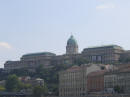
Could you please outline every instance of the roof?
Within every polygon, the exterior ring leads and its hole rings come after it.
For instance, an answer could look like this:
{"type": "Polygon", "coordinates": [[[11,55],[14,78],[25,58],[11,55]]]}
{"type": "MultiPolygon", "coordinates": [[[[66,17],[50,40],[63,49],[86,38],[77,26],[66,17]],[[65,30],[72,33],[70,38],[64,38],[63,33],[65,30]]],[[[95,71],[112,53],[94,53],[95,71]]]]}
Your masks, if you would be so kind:
{"type": "Polygon", "coordinates": [[[42,56],[40,55],[47,56],[56,56],[56,54],[49,52],[41,52],[39,53],[32,53],[23,55],[22,57],[35,56],[42,56]]]}
{"type": "Polygon", "coordinates": [[[115,45],[111,44],[113,45],[108,45],[96,46],[86,48],[86,49],[90,49],[101,48],[107,48],[105,47],[109,48],[109,47],[117,49],[122,49],[123,51],[123,48],[117,45],[115,45]]]}
{"type": "Polygon", "coordinates": [[[73,71],[76,71],[81,69],[81,67],[76,65],[74,66],[73,66],[65,71],[71,71],[69,72],[73,71]]]}
{"type": "Polygon", "coordinates": [[[130,64],[127,64],[119,66],[117,70],[111,71],[106,72],[105,74],[107,75],[120,73],[126,73],[130,72],[130,64]]]}
{"type": "Polygon", "coordinates": [[[75,39],[73,35],[71,35],[67,42],[67,45],[77,45],[77,41],[75,39]]]}

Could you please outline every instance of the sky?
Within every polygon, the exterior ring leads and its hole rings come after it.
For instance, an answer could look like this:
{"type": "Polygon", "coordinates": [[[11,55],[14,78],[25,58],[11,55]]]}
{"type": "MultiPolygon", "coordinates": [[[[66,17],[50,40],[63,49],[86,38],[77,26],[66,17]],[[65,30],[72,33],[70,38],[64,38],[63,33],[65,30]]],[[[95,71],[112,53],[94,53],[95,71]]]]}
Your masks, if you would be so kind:
{"type": "Polygon", "coordinates": [[[130,50],[130,43],[129,45],[130,40],[129,35],[130,37],[130,0],[0,0],[0,67],[2,67],[6,60],[19,60],[21,56],[28,53],[43,52],[47,51],[48,52],[52,52],[58,55],[65,53],[66,43],[72,32],[79,45],[79,50],[80,52],[85,48],[93,46],[107,45],[112,44],[116,44],[122,46],[126,50],[130,50]]]}

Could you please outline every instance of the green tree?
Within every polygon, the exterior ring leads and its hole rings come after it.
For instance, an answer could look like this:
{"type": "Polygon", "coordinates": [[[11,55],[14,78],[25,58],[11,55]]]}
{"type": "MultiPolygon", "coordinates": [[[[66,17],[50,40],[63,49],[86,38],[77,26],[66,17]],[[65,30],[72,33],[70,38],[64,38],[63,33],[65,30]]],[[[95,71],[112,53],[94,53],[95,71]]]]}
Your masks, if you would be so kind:
{"type": "Polygon", "coordinates": [[[58,82],[59,84],[58,79],[58,75],[59,71],[65,70],[73,65],[60,64],[56,64],[58,65],[54,65],[54,67],[50,68],[44,68],[44,66],[43,65],[39,65],[39,66],[36,70],[35,76],[36,75],[35,77],[38,77],[44,79],[47,85],[48,91],[55,95],[58,95],[58,82]]]}
{"type": "Polygon", "coordinates": [[[75,64],[73,65],[77,65],[81,66],[79,65],[90,63],[84,58],[79,58],[75,59],[73,63],[75,64]]]}
{"type": "Polygon", "coordinates": [[[33,89],[33,96],[36,97],[42,97],[47,94],[48,90],[47,90],[46,86],[35,86],[33,89]]]}
{"type": "Polygon", "coordinates": [[[26,76],[30,75],[30,73],[27,68],[22,68],[24,69],[16,69],[11,71],[10,74],[16,74],[16,76],[26,76]]]}
{"type": "Polygon", "coordinates": [[[124,63],[129,63],[130,61],[130,56],[121,56],[119,60],[119,62],[124,63]]]}
{"type": "Polygon", "coordinates": [[[24,84],[22,85],[24,89],[31,89],[32,87],[32,85],[30,84],[24,84]]]}
{"type": "Polygon", "coordinates": [[[5,91],[5,87],[1,86],[0,87],[0,91],[5,91]]]}
{"type": "Polygon", "coordinates": [[[47,74],[47,69],[45,69],[43,65],[39,65],[36,69],[36,74],[37,76],[35,77],[41,77],[39,78],[43,77],[44,74],[47,74]]]}
{"type": "Polygon", "coordinates": [[[23,90],[32,89],[32,85],[31,84],[27,84],[23,83],[20,82],[20,85],[18,86],[18,90],[23,90]]]}
{"type": "Polygon", "coordinates": [[[114,91],[118,93],[122,92],[121,91],[121,89],[118,85],[114,87],[114,91]]]}
{"type": "Polygon", "coordinates": [[[6,91],[11,92],[16,92],[20,90],[22,84],[16,75],[9,75],[6,81],[5,87],[6,89],[6,91]]]}

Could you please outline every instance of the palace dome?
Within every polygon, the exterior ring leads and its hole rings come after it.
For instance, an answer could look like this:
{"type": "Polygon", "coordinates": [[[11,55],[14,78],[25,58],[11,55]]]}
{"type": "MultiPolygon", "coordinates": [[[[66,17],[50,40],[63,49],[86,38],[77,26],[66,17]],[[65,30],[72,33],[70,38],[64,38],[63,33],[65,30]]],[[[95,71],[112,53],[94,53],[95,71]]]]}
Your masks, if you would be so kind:
{"type": "Polygon", "coordinates": [[[71,37],[68,39],[67,44],[68,45],[73,45],[77,46],[77,42],[73,36],[72,34],[71,37]]]}

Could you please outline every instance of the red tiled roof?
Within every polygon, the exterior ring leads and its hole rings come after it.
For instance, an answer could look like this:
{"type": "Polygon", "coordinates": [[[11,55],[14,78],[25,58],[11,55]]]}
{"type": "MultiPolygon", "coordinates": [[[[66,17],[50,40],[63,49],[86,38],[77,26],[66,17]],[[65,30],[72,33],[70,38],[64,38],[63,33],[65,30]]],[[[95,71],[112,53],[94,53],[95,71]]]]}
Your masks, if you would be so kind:
{"type": "Polygon", "coordinates": [[[66,70],[67,71],[73,71],[80,70],[82,68],[79,66],[72,66],[72,67],[66,70]]]}

